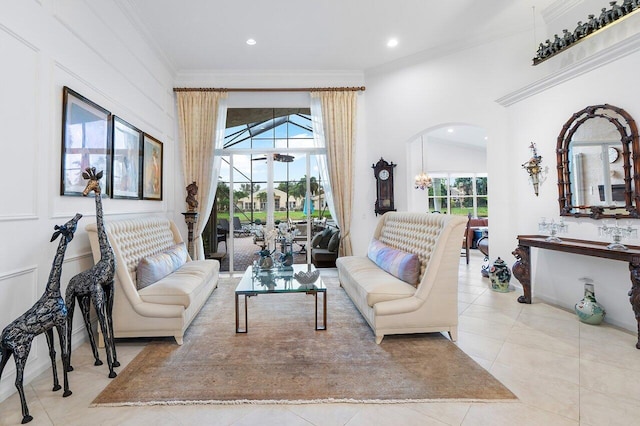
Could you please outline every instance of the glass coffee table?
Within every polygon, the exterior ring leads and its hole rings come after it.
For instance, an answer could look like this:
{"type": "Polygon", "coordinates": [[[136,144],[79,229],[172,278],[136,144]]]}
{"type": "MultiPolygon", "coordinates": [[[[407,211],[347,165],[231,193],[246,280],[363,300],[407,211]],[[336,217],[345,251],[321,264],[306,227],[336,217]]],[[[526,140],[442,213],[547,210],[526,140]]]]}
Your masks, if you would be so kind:
{"type": "Polygon", "coordinates": [[[235,303],[236,333],[248,333],[248,314],[247,301],[249,297],[267,294],[306,293],[315,297],[315,330],[326,330],[327,324],[327,299],[326,288],[320,276],[311,283],[301,283],[293,276],[300,272],[306,273],[316,270],[314,265],[295,264],[290,267],[274,268],[267,270],[255,270],[252,266],[248,267],[235,290],[235,303]],[[244,295],[244,328],[240,328],[240,319],[239,298],[244,295]],[[322,293],[322,324],[318,325],[318,293],[322,293]]]}

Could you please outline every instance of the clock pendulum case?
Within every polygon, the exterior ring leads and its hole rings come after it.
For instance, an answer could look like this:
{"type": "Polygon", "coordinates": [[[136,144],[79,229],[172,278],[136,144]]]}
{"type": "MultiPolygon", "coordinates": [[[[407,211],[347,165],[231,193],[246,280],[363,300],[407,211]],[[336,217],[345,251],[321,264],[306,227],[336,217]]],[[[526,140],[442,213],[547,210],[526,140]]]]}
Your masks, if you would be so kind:
{"type": "Polygon", "coordinates": [[[375,215],[383,214],[389,211],[395,211],[394,202],[393,170],[396,166],[393,162],[389,163],[381,158],[377,163],[372,165],[374,171],[374,175],[376,179],[376,192],[377,198],[374,207],[375,215]]]}

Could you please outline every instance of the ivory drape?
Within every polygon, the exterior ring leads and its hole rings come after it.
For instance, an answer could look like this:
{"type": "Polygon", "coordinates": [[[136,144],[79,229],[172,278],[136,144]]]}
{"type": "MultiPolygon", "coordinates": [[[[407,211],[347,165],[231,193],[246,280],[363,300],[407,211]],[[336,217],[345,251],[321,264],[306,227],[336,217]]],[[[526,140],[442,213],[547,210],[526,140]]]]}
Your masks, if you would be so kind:
{"type": "Polygon", "coordinates": [[[198,217],[194,227],[194,243],[195,258],[201,260],[205,258],[202,236],[203,231],[209,218],[215,197],[220,164],[220,159],[215,157],[215,146],[222,147],[226,117],[226,103],[227,93],[222,91],[182,91],[176,93],[178,110],[179,140],[182,157],[184,187],[195,181],[198,186],[198,198],[199,204],[197,209],[198,217]]]}
{"type": "Polygon", "coordinates": [[[339,256],[345,256],[352,255],[352,248],[350,232],[353,192],[353,165],[355,138],[357,91],[315,91],[311,92],[313,123],[321,128],[314,128],[314,134],[320,129],[324,137],[327,154],[327,158],[333,208],[332,214],[340,229],[340,240],[339,256]],[[318,104],[321,111],[321,117],[313,113],[318,104]]]}

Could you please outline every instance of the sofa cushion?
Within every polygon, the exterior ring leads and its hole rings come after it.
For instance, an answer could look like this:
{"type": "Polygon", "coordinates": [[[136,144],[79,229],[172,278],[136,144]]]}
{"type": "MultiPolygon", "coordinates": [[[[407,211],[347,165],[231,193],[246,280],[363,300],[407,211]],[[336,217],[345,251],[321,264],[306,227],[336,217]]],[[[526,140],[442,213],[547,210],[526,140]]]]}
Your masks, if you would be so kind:
{"type": "Polygon", "coordinates": [[[328,243],[327,248],[330,252],[336,252],[338,249],[340,241],[340,234],[339,230],[336,230],[332,235],[328,243]]]}
{"type": "Polygon", "coordinates": [[[334,231],[332,228],[328,227],[322,231],[321,236],[322,236],[320,241],[318,245],[320,249],[321,248],[327,248],[329,242],[332,236],[334,231]]]}
{"type": "Polygon", "coordinates": [[[136,276],[136,288],[140,290],[155,283],[168,275],[186,263],[187,257],[187,251],[184,243],[179,243],[158,254],[141,259],[138,264],[136,276]]]}
{"type": "Polygon", "coordinates": [[[383,270],[404,281],[412,285],[417,285],[420,272],[420,264],[419,257],[415,254],[409,253],[387,246],[378,240],[373,238],[370,243],[368,250],[368,257],[383,270]]]}
{"type": "Polygon", "coordinates": [[[322,240],[322,232],[318,232],[318,233],[314,235],[313,239],[311,241],[311,247],[315,248],[319,248],[320,247],[320,243],[322,240]]]}
{"type": "Polygon", "coordinates": [[[179,304],[187,308],[192,301],[197,300],[199,292],[206,286],[202,284],[210,281],[213,275],[217,273],[219,266],[219,262],[212,260],[199,260],[185,263],[182,267],[153,284],[144,288],[138,292],[141,298],[145,302],[172,305],[179,304]]]}
{"type": "Polygon", "coordinates": [[[373,307],[376,303],[410,297],[414,295],[416,291],[415,287],[405,282],[382,270],[373,262],[368,257],[362,256],[348,256],[339,258],[336,261],[342,285],[347,285],[351,283],[360,300],[366,300],[368,307],[373,307]]]}

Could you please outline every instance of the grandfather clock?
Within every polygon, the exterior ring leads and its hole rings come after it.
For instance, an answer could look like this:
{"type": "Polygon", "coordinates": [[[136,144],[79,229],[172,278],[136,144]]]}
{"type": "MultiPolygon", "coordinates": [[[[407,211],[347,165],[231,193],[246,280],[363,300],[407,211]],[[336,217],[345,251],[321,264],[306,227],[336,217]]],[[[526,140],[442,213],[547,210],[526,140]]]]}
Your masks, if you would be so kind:
{"type": "Polygon", "coordinates": [[[393,168],[397,166],[393,162],[389,163],[381,158],[377,163],[372,166],[376,180],[376,185],[377,199],[374,206],[374,210],[376,215],[385,213],[389,211],[395,211],[394,202],[393,168]]]}

